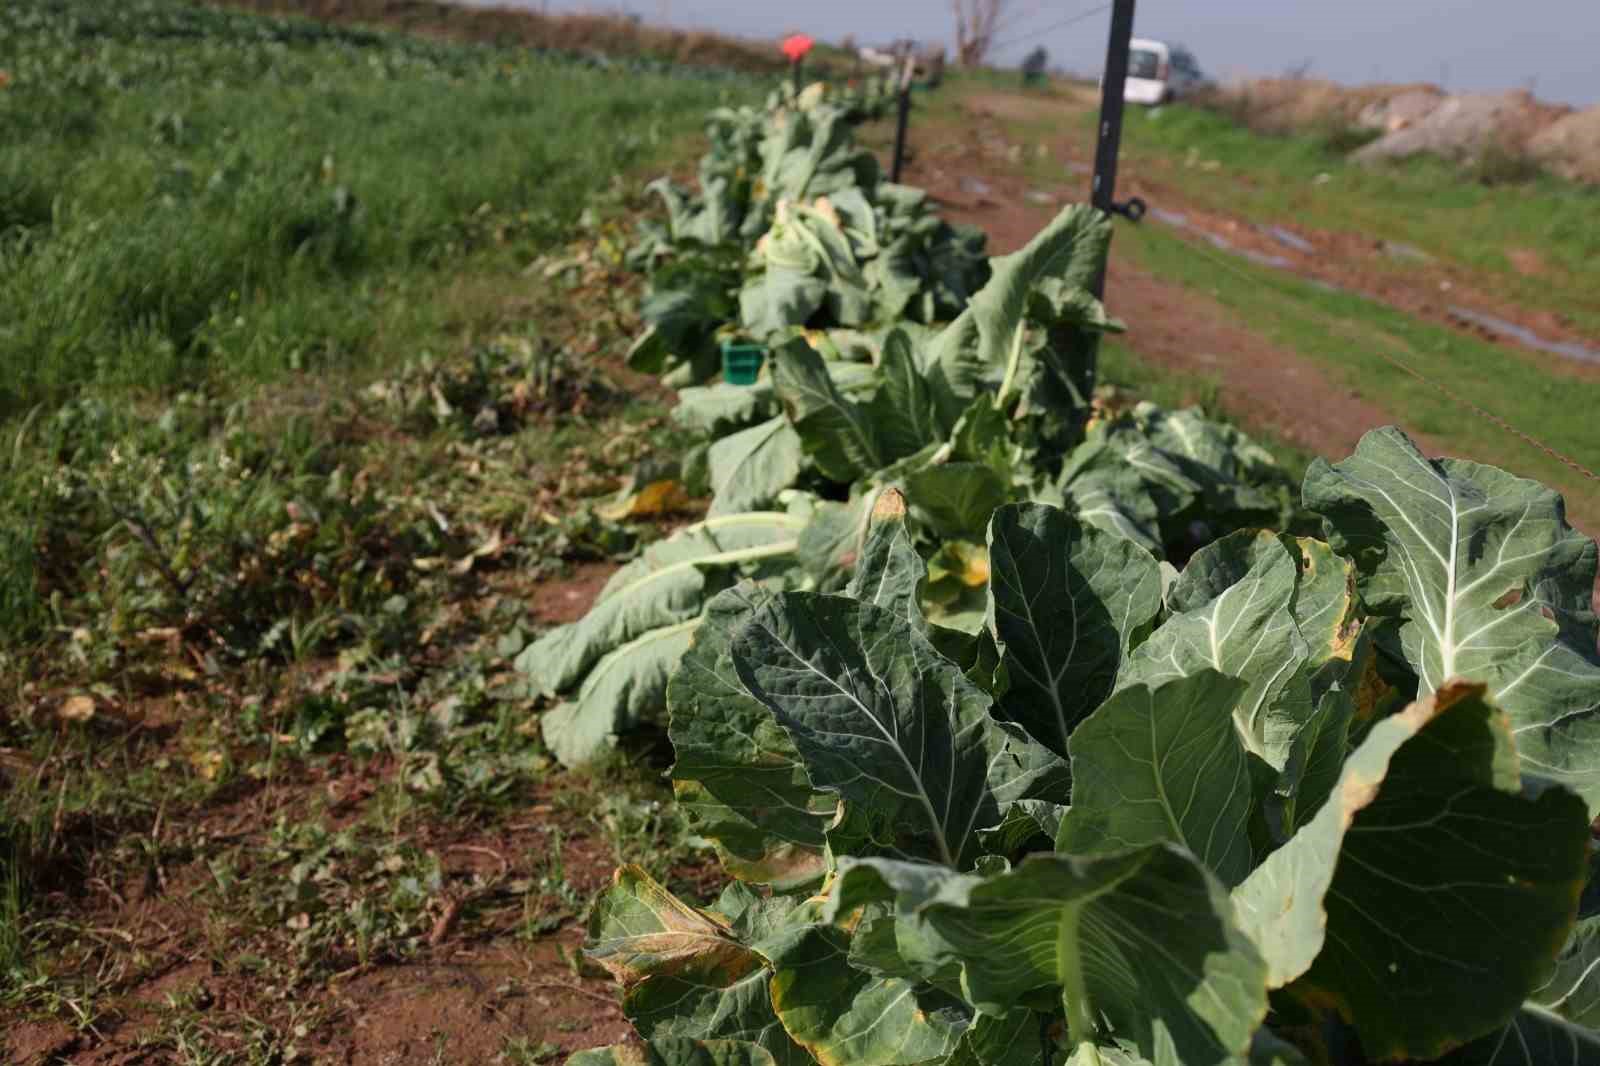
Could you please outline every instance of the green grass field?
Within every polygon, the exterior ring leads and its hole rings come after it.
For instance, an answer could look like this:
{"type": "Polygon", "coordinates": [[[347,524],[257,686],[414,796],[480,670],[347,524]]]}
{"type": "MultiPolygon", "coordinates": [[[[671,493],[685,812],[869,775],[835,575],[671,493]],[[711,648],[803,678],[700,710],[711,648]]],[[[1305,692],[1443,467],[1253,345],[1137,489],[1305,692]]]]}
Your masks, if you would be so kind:
{"type": "Polygon", "coordinates": [[[0,55],[17,57],[0,95],[0,356],[0,416],[71,397],[88,383],[168,388],[404,357],[438,330],[454,309],[440,294],[478,263],[521,264],[570,230],[584,208],[696,130],[708,106],[753,91],[750,80],[599,69],[518,50],[459,44],[224,12],[158,0],[14,0],[0,10],[0,55]]]}
{"type": "Polygon", "coordinates": [[[1584,405],[1568,403],[1572,390],[1594,387],[1548,371],[1531,358],[1509,358],[1501,347],[1403,313],[1357,294],[1327,291],[1286,273],[1262,267],[1185,240],[1162,226],[1124,227],[1117,250],[1152,273],[1208,293],[1276,345],[1308,357],[1325,368],[1331,379],[1389,410],[1403,412],[1407,425],[1473,454],[1498,455],[1505,466],[1558,488],[1589,517],[1590,486],[1575,471],[1481,417],[1474,417],[1441,391],[1397,369],[1385,354],[1431,381],[1443,383],[1457,396],[1496,414],[1570,456],[1593,458],[1591,414],[1584,405]]]}
{"type": "MultiPolygon", "coordinates": [[[[328,982],[341,969],[407,961],[425,948],[445,891],[466,883],[437,839],[494,833],[507,870],[468,891],[516,901],[505,939],[561,977],[546,935],[572,921],[616,861],[643,861],[666,879],[690,854],[658,776],[620,764],[587,781],[559,780],[526,722],[527,695],[503,665],[548,619],[533,607],[540,585],[627,555],[654,531],[600,519],[588,504],[617,488],[640,459],[676,439],[661,404],[617,381],[617,360],[635,327],[636,287],[619,262],[645,182],[700,151],[706,110],[761,97],[764,77],[567,57],[226,12],[172,0],[16,0],[0,13],[0,367],[0,944],[0,1060],[26,1024],[96,1043],[112,1031],[153,1062],[299,1062],[306,1031],[349,1032],[328,982]],[[249,989],[250,1010],[208,1014],[187,991],[146,1001],[128,993],[186,956],[249,989]],[[127,877],[193,910],[155,950],[119,900],[127,877]],[[375,794],[338,817],[323,785],[346,759],[375,794]],[[243,795],[253,807],[243,834],[218,843],[206,825],[243,795]],[[514,850],[500,831],[541,801],[546,811],[514,850]]],[[[511,1063],[547,1061],[555,1023],[520,1026],[486,1054],[511,1063]]]]}
{"type": "MultiPolygon", "coordinates": [[[[1600,190],[1552,177],[1467,169],[1437,159],[1418,158],[1398,164],[1368,167],[1347,161],[1344,152],[1351,145],[1317,134],[1275,137],[1255,133],[1226,117],[1194,106],[1131,110],[1124,131],[1123,148],[1132,162],[1157,157],[1219,162],[1220,168],[1191,167],[1182,171],[1185,194],[1205,206],[1254,219],[1352,233],[1382,234],[1385,239],[1408,243],[1437,258],[1489,279],[1521,302],[1566,313],[1580,327],[1600,335],[1600,296],[1594,285],[1594,264],[1600,260],[1600,190]],[[1536,252],[1546,267],[1539,277],[1528,277],[1514,267],[1510,255],[1519,250],[1536,252]]],[[[1392,269],[1403,272],[1407,264],[1397,261],[1392,269]]]]}

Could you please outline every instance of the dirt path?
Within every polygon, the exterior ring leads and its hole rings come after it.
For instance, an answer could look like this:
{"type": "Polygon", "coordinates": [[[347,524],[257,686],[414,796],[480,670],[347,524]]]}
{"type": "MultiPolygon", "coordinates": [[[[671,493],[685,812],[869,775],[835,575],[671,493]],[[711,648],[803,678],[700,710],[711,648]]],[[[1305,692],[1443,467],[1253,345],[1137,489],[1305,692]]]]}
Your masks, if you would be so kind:
{"type": "MultiPolygon", "coordinates": [[[[1184,189],[1185,171],[1206,161],[1143,157],[1123,160],[1118,181],[1119,198],[1140,197],[1157,209],[1153,221],[1179,229],[1187,239],[1221,243],[1250,259],[1380,302],[1403,312],[1491,342],[1553,374],[1600,382],[1600,339],[1581,333],[1567,317],[1549,309],[1529,308],[1484,285],[1479,274],[1432,258],[1419,249],[1386,241],[1370,233],[1316,229],[1285,218],[1268,225],[1201,207],[1184,189]],[[1487,315],[1529,332],[1541,341],[1570,348],[1573,357],[1564,357],[1490,332],[1475,316],[1487,315]]],[[[973,94],[962,106],[971,121],[963,127],[962,152],[941,151],[942,158],[993,162],[1003,122],[1061,122],[1064,115],[1075,117],[1099,106],[1095,96],[1076,90],[1045,99],[993,91],[973,94]]],[[[1065,164],[1069,172],[1088,175],[1094,147],[1083,135],[1051,137],[1047,142],[1052,158],[1065,164]]],[[[1534,249],[1514,249],[1508,254],[1516,271],[1535,278],[1549,270],[1534,249]]]]}

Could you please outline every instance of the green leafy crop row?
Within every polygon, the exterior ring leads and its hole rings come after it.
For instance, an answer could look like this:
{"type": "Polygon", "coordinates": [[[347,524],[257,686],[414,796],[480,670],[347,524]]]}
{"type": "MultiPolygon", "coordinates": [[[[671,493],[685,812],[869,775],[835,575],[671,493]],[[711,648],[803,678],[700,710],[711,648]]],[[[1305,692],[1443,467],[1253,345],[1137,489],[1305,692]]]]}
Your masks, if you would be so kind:
{"type": "Polygon", "coordinates": [[[1288,481],[1263,448],[1195,410],[1166,411],[1094,389],[1094,357],[1100,334],[1123,328],[1086,289],[1105,261],[1110,223],[1089,208],[1070,208],[1016,254],[984,260],[981,235],[962,234],[932,214],[923,191],[882,181],[872,156],[852,146],[852,123],[872,110],[855,99],[837,107],[817,87],[774,99],[768,111],[715,111],[699,200],[665,185],[671,228],[647,227],[630,258],[652,274],[642,310],[651,323],[633,349],[632,364],[680,386],[675,418],[702,439],[679,463],[678,478],[712,500],[707,521],[657,544],[610,581],[588,617],[542,636],[517,659],[538,692],[564,700],[543,722],[545,742],[562,761],[574,765],[600,756],[615,736],[661,719],[667,678],[692,639],[709,599],[742,576],[833,590],[848,578],[875,501],[892,488],[906,495],[916,540],[939,570],[928,596],[939,621],[968,634],[981,628],[985,528],[992,510],[1007,501],[1033,499],[1071,505],[1085,520],[1180,559],[1217,533],[1282,518],[1292,510],[1288,481]],[[758,339],[770,351],[767,369],[753,387],[708,381],[720,364],[719,340],[730,335],[758,339]]]}
{"type": "MultiPolygon", "coordinates": [[[[1232,428],[1095,389],[1096,338],[1119,326],[1086,288],[1107,254],[1108,220],[1070,208],[1020,252],[988,261],[979,285],[944,308],[937,268],[910,274],[928,319],[909,315],[868,252],[906,198],[833,133],[809,142],[801,177],[770,207],[753,185],[736,227],[699,226],[727,189],[708,179],[701,207],[674,201],[675,228],[644,254],[660,287],[698,272],[707,300],[695,329],[662,316],[638,350],[684,385],[711,372],[705,346],[731,328],[768,344],[771,369],[755,387],[683,387],[677,417],[706,434],[680,473],[714,495],[707,520],[657,544],[612,579],[588,617],[530,644],[518,662],[541,690],[567,697],[543,722],[552,752],[579,763],[665,708],[677,801],[735,879],[710,908],[678,901],[636,867],[623,867],[593,913],[589,954],[620,980],[624,1011],[643,1041],[577,1054],[573,1065],[838,1066],[1433,1062],[1600,1062],[1600,981],[1590,821],[1600,809],[1600,660],[1592,608],[1597,546],[1568,527],[1559,495],[1476,462],[1427,459],[1398,429],[1373,430],[1343,463],[1316,462],[1295,494],[1266,454],[1232,428]]],[[[794,132],[837,130],[840,117],[814,96],[777,99],[769,117],[713,149],[795,159],[794,132]]]]}

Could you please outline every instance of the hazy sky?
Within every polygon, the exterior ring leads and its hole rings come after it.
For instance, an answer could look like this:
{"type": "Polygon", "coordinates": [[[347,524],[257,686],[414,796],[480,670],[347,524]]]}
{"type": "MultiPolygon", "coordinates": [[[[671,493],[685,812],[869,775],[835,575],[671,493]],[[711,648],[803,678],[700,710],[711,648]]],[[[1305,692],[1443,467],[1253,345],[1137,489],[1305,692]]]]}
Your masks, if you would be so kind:
{"type": "MultiPolygon", "coordinates": [[[[1311,60],[1310,74],[1348,82],[1427,80],[1454,91],[1530,87],[1541,97],[1580,105],[1600,103],[1600,0],[1138,0],[1136,34],[1185,42],[1212,75],[1277,74],[1311,60]]],[[[904,35],[949,42],[954,25],[946,0],[549,0],[491,0],[497,4],[562,11],[631,12],[653,22],[765,37],[796,28],[833,41],[852,33],[862,44],[904,35]]],[[[1108,13],[1097,14],[1060,29],[1050,27],[1099,5],[1100,0],[1010,0],[1001,42],[1016,41],[996,57],[1012,64],[1037,42],[1049,48],[1052,65],[1095,74],[1103,62],[1108,13]]]]}

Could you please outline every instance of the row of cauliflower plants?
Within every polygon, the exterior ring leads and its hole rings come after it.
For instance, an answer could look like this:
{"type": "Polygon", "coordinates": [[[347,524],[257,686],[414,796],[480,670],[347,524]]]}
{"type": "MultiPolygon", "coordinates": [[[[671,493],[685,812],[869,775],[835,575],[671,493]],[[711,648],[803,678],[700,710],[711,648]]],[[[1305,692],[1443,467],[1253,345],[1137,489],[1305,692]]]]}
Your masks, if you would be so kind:
{"type": "Polygon", "coordinates": [[[1570,1063],[1600,1061],[1600,958],[1590,825],[1600,803],[1600,661],[1593,609],[1597,546],[1568,527],[1556,493],[1487,465],[1427,458],[1396,428],[1371,431],[1346,461],[1314,464],[1295,499],[1267,454],[1227,425],[1096,391],[1092,357],[1099,334],[1120,328],[1086,288],[1107,254],[1107,221],[1070,207],[1020,252],[977,263],[975,238],[935,218],[920,192],[884,182],[848,136],[852,116],[815,88],[759,111],[716,114],[698,196],[665,187],[670,224],[642,241],[635,261],[653,273],[636,361],[680,385],[679,417],[705,434],[678,474],[712,494],[708,518],[658,543],[612,579],[587,617],[535,641],[518,663],[560,706],[545,716],[545,737],[563,762],[583,763],[641,724],[667,726],[676,795],[734,880],[714,904],[695,908],[628,867],[594,909],[589,953],[619,979],[638,1041],[575,1055],[575,1066],[638,1062],[730,1066],[1304,1062],[1570,1063]],[[769,346],[769,372],[753,388],[710,383],[716,342],[731,330],[769,346]]]}
{"type": "Polygon", "coordinates": [[[1086,289],[1106,257],[1110,223],[1087,207],[1070,207],[1016,254],[986,260],[981,235],[939,220],[923,191],[882,181],[872,156],[854,146],[850,131],[867,106],[834,107],[817,87],[759,108],[715,112],[698,195],[657,182],[669,206],[668,225],[646,231],[632,257],[650,275],[641,313],[649,325],[630,355],[635,368],[661,373],[679,389],[675,417],[702,438],[672,474],[712,500],[706,520],[656,544],[612,578],[587,617],[535,641],[518,659],[537,691],[562,701],[543,721],[546,743],[569,766],[588,761],[640,725],[664,724],[665,684],[702,622],[709,599],[744,576],[826,590],[842,588],[860,551],[870,507],[890,487],[907,497],[914,538],[935,567],[928,607],[946,626],[973,635],[983,626],[984,531],[993,508],[1010,500],[1053,501],[1156,552],[1183,556],[1221,531],[1280,520],[1293,494],[1269,454],[1232,428],[1193,411],[1167,411],[1095,392],[1092,367],[1100,333],[1123,328],[1086,289]],[[759,340],[769,351],[765,372],[753,387],[716,382],[722,339],[730,335],[759,340]]]}

